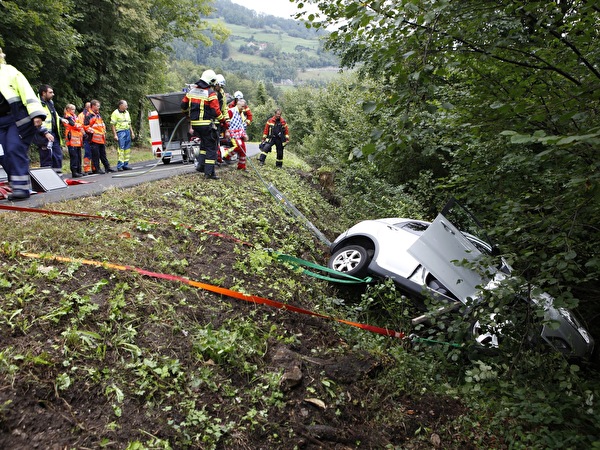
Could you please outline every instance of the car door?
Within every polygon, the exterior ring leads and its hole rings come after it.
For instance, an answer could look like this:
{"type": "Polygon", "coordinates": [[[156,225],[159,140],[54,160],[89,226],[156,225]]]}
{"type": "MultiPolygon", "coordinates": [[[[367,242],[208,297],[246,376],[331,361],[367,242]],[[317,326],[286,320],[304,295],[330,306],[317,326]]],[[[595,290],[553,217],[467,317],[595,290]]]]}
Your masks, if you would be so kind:
{"type": "MultiPolygon", "coordinates": [[[[440,282],[459,299],[464,302],[469,298],[475,299],[478,287],[486,285],[488,280],[480,274],[481,270],[473,268],[472,263],[476,265],[482,257],[482,253],[443,215],[439,214],[427,229],[412,246],[408,249],[408,253],[418,261],[440,282]],[[466,266],[460,262],[467,260],[466,266]]],[[[486,267],[487,271],[490,274],[490,268],[486,267]]]]}

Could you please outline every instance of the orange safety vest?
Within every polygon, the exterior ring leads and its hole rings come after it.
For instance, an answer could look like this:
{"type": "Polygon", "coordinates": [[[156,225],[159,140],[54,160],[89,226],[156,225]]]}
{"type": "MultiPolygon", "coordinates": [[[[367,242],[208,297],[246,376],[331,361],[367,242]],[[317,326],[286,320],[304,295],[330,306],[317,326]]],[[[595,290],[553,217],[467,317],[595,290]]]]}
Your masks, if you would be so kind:
{"type": "Polygon", "coordinates": [[[64,116],[67,120],[70,119],[74,122],[74,125],[65,124],[65,131],[66,145],[73,147],[82,147],[83,143],[83,127],[77,120],[77,116],[68,114],[64,116]]]}
{"type": "Polygon", "coordinates": [[[106,126],[101,116],[98,114],[91,113],[89,117],[88,126],[87,131],[92,133],[91,143],[106,144],[106,126]]]}

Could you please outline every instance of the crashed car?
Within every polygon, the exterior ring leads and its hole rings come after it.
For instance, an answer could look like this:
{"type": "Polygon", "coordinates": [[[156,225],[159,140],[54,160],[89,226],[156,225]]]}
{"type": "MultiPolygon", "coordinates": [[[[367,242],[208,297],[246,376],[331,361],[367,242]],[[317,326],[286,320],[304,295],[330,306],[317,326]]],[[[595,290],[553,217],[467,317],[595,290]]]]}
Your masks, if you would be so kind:
{"type": "MultiPolygon", "coordinates": [[[[470,305],[483,301],[481,288],[489,290],[496,289],[511,273],[511,268],[504,259],[495,267],[484,262],[496,254],[494,247],[478,236],[485,236],[475,218],[455,201],[451,200],[433,222],[404,218],[389,218],[361,221],[337,237],[330,247],[329,268],[356,277],[391,278],[410,298],[421,299],[430,296],[443,299],[450,303],[470,305]],[[456,217],[469,217],[479,231],[478,235],[459,230],[448,218],[456,209],[460,210],[456,217]]],[[[570,357],[587,357],[592,354],[595,341],[570,310],[553,306],[553,297],[545,293],[534,294],[527,298],[544,310],[544,319],[540,334],[543,341],[564,355],[570,357]]],[[[471,328],[474,339],[484,348],[497,347],[502,326],[498,326],[495,331],[488,331],[476,321],[471,328]]]]}

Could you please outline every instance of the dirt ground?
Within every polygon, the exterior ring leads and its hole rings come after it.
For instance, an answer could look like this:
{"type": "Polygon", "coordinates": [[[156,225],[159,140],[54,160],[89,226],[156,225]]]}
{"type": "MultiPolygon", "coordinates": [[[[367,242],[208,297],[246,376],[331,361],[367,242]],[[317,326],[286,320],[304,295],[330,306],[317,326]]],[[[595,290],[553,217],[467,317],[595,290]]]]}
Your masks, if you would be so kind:
{"type": "MultiPolygon", "coordinates": [[[[398,392],[378,392],[373,381],[389,361],[347,348],[342,354],[327,354],[324,348],[345,348],[330,323],[318,318],[303,316],[284,311],[270,312],[285,329],[302,337],[300,345],[270,342],[260,362],[270,370],[283,372],[281,383],[283,407],[271,407],[266,422],[253,429],[241,431],[233,440],[235,447],[225,446],[216,448],[346,449],[355,448],[422,448],[447,447],[449,436],[440,437],[434,432],[465,411],[461,403],[451,398],[398,392]],[[344,402],[328,404],[326,392],[312,392],[309,386],[325,386],[332,381],[344,391],[344,402]],[[379,419],[380,410],[396,411],[397,422],[382,424],[379,419]],[[433,430],[424,443],[410,443],[418,429],[433,430]]],[[[56,387],[57,375],[65,368],[31,363],[26,381],[19,377],[11,379],[4,367],[0,392],[0,448],[11,449],[124,448],[124,444],[136,440],[147,442],[148,432],[164,441],[176,438],[169,421],[180,419],[163,411],[175,411],[180,398],[162,398],[160,408],[151,407],[144,399],[128,395],[121,407],[123,420],[114,425],[113,407],[107,399],[105,384],[89,382],[79,384],[63,392],[56,387]]],[[[223,370],[211,361],[200,362],[191,356],[190,342],[176,337],[168,326],[157,326],[140,339],[139,346],[168,348],[170,353],[176,355],[182,367],[196,368],[201,363],[221,372],[240,391],[253,382],[245,376],[223,370]]],[[[53,328],[33,326],[26,334],[2,326],[0,336],[4,348],[27,348],[54,361],[62,359],[53,345],[62,339],[53,328]]],[[[207,389],[194,392],[195,398],[209,410],[212,417],[220,417],[224,421],[243,406],[213,390],[207,389]]],[[[215,328],[229,318],[249,314],[256,310],[256,305],[227,300],[231,307],[220,313],[213,307],[208,315],[197,309],[193,318],[197,323],[210,322],[215,328]]],[[[110,287],[125,280],[132,283],[132,274],[110,274],[106,268],[87,268],[73,283],[85,286],[110,277],[110,287]]],[[[212,238],[205,242],[208,254],[215,255],[227,266],[232,244],[212,238]]],[[[101,369],[105,372],[118,371],[121,364],[118,355],[108,349],[101,369]]],[[[94,297],[93,301],[100,306],[96,320],[108,312],[108,289],[94,297]]],[[[192,278],[199,276],[207,267],[190,260],[192,278]]],[[[187,296],[190,302],[199,294],[178,292],[176,299],[187,296]]],[[[145,315],[144,306],[138,305],[135,314],[145,315]]],[[[2,255],[0,262],[9,265],[15,263],[2,255]]],[[[190,448],[209,448],[198,442],[190,448]]],[[[268,289],[259,294],[269,295],[268,289]]]]}
{"type": "MultiPolygon", "coordinates": [[[[465,406],[455,398],[394,388],[378,379],[396,362],[386,355],[377,356],[358,350],[343,339],[332,321],[240,301],[163,280],[151,280],[134,273],[93,266],[78,266],[70,277],[51,278],[46,273],[49,266],[58,267],[61,273],[68,272],[66,264],[34,261],[0,252],[0,270],[7,275],[0,285],[0,297],[16,291],[30,292],[31,300],[18,305],[20,317],[30,318],[26,325],[7,326],[11,318],[6,316],[0,332],[4,353],[0,353],[0,449],[133,449],[152,448],[295,449],[472,448],[451,423],[466,412],[465,406]],[[237,365],[205,357],[201,358],[185,327],[218,329],[252,316],[259,330],[276,326],[286,336],[300,337],[287,340],[268,338],[261,353],[250,356],[247,363],[256,368],[254,373],[237,369],[237,365]],[[97,347],[102,354],[78,353],[74,342],[83,337],[72,333],[76,327],[100,334],[109,325],[135,330],[135,343],[144,353],[132,357],[116,340],[116,330],[97,347]],[[158,355],[173,364],[166,373],[146,372],[148,355],[158,355]],[[71,292],[72,308],[67,315],[48,321],[40,320],[59,308],[71,292]],[[72,384],[65,390],[57,382],[63,374],[73,373],[72,384]],[[282,374],[275,390],[264,381],[271,373],[282,374]],[[123,392],[116,415],[113,385],[118,385],[123,392]],[[181,406],[187,401],[194,403],[194,423],[181,406]],[[192,378],[209,371],[211,383],[192,378]],[[78,322],[85,308],[97,308],[78,322]],[[200,434],[213,440],[197,440],[200,434]],[[85,304],[82,292],[91,299],[85,304]],[[146,379],[152,387],[140,385],[146,379]],[[143,301],[137,292],[146,293],[143,301]],[[19,274],[28,274],[24,281],[19,274]]],[[[126,233],[115,231],[121,239],[138,239],[138,253],[122,255],[124,261],[135,258],[137,267],[153,267],[158,263],[152,253],[142,250],[166,241],[172,265],[162,270],[197,280],[219,279],[222,286],[252,286],[254,295],[278,299],[278,287],[271,283],[255,283],[256,275],[239,267],[240,243],[217,236],[188,233],[183,240],[178,229],[164,226],[147,232],[132,228],[126,233]]],[[[283,280],[293,276],[301,284],[302,276],[291,273],[289,268],[281,266],[271,269],[268,280],[283,280]]],[[[158,210],[173,207],[170,200],[162,199],[144,207],[158,210]]],[[[293,293],[293,304],[310,308],[302,296],[293,293]]],[[[61,249],[72,242],[56,243],[61,249]]],[[[300,233],[292,227],[288,234],[300,233]]]]}

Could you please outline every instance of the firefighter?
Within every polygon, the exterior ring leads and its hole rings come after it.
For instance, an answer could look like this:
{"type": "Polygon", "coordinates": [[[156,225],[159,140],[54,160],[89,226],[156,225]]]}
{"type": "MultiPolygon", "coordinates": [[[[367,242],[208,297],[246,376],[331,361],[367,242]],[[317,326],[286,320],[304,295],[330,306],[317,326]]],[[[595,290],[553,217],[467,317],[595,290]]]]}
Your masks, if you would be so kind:
{"type": "Polygon", "coordinates": [[[63,155],[62,146],[63,142],[60,127],[65,122],[64,118],[60,117],[56,109],[53,101],[54,91],[50,85],[44,84],[39,87],[38,91],[40,100],[43,108],[46,114],[46,118],[43,126],[50,131],[54,139],[37,139],[33,142],[38,146],[40,159],[40,167],[51,167],[56,173],[61,174],[62,170],[63,155]]]}
{"type": "MultiPolygon", "coordinates": [[[[251,110],[248,105],[248,101],[245,101],[245,105],[241,112],[242,113],[242,117],[244,124],[245,129],[252,123],[253,117],[251,110]]],[[[228,104],[229,108],[235,107],[239,100],[245,100],[242,92],[237,90],[234,94],[234,99],[228,104]]]]}
{"type": "MultiPolygon", "coordinates": [[[[217,74],[214,85],[214,89],[216,93],[218,98],[221,111],[224,113],[228,110],[226,98],[226,94],[224,88],[226,84],[225,77],[221,74],[217,74]]],[[[223,157],[221,149],[221,143],[225,138],[225,130],[219,126],[219,142],[217,150],[218,151],[217,158],[217,163],[220,164],[223,162],[223,157]]]]}
{"type": "Polygon", "coordinates": [[[282,111],[278,108],[275,112],[274,116],[267,121],[264,129],[261,143],[259,146],[261,153],[259,157],[259,164],[263,166],[267,155],[271,150],[272,146],[275,145],[277,154],[275,167],[281,168],[283,164],[283,153],[284,147],[289,141],[289,131],[287,123],[281,116],[282,111]]]}
{"type": "Polygon", "coordinates": [[[246,145],[245,143],[248,139],[243,122],[242,111],[245,105],[245,100],[240,99],[235,107],[233,107],[228,110],[228,114],[230,119],[230,127],[229,125],[231,140],[233,145],[230,151],[238,154],[238,161],[237,170],[246,170],[246,145]]]}
{"type": "Polygon", "coordinates": [[[228,118],[221,110],[216,92],[210,87],[216,81],[216,73],[212,70],[205,70],[200,78],[184,96],[181,103],[181,109],[188,114],[194,136],[200,138],[200,153],[197,158],[198,162],[196,170],[200,172],[204,171],[205,179],[219,180],[215,172],[215,165],[217,157],[217,151],[219,136],[218,126],[219,122],[225,131],[225,136],[228,137],[228,118]]]}
{"type": "Polygon", "coordinates": [[[35,134],[39,134],[50,140],[54,138],[42,125],[46,115],[34,91],[24,75],[11,65],[6,64],[5,55],[0,47],[0,163],[8,176],[12,193],[8,195],[8,200],[17,201],[29,198],[31,189],[31,180],[29,174],[29,146],[35,134]]]}

